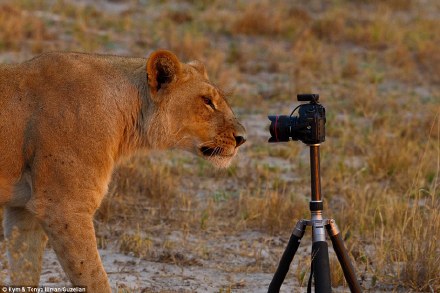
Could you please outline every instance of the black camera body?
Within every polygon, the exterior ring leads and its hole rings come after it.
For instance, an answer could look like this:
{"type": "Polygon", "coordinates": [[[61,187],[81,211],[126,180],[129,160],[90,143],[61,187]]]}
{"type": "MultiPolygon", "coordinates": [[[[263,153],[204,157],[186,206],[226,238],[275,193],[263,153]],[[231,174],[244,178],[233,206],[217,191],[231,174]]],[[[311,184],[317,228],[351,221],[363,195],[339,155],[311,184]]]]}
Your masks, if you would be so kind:
{"type": "Polygon", "coordinates": [[[283,115],[273,115],[267,116],[271,122],[271,124],[269,128],[271,137],[268,141],[272,143],[279,142],[286,142],[290,140],[299,140],[306,144],[318,144],[325,141],[325,122],[326,124],[325,108],[318,103],[319,99],[319,95],[315,94],[299,94],[297,97],[298,101],[309,101],[309,103],[300,105],[292,111],[291,116],[283,115]],[[292,116],[296,109],[298,109],[298,116],[292,116]]]}

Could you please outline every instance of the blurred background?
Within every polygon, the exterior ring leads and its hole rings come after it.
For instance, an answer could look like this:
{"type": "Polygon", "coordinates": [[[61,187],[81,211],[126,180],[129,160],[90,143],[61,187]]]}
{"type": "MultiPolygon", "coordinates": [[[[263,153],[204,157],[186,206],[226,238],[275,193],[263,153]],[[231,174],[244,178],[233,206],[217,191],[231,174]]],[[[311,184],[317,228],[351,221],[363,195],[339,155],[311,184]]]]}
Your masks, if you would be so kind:
{"type": "MultiPolygon", "coordinates": [[[[327,109],[327,139],[321,148],[322,182],[326,216],[335,218],[344,236],[362,285],[368,291],[439,292],[440,286],[440,2],[435,0],[315,0],[305,1],[257,0],[253,1],[213,0],[116,0],[110,1],[28,0],[4,1],[0,2],[0,63],[21,62],[46,51],[74,51],[146,57],[155,49],[164,48],[175,52],[182,61],[198,59],[205,63],[211,79],[227,92],[235,112],[247,129],[249,138],[233,165],[228,170],[215,170],[205,161],[183,152],[167,152],[138,155],[116,169],[109,193],[96,216],[95,226],[103,261],[114,289],[119,292],[265,292],[295,223],[300,218],[308,218],[309,183],[308,148],[299,142],[268,145],[268,114],[289,114],[297,104],[296,93],[317,92],[327,109]]],[[[311,235],[309,230],[287,277],[286,288],[295,292],[303,292],[310,272],[311,235]]],[[[43,269],[42,284],[69,284],[49,251],[43,269]]],[[[331,253],[332,283],[339,292],[349,292],[335,255],[331,253]]],[[[7,264],[3,256],[0,260],[0,282],[6,280],[7,264]]],[[[0,243],[0,255],[4,256],[5,241],[0,243]]]]}

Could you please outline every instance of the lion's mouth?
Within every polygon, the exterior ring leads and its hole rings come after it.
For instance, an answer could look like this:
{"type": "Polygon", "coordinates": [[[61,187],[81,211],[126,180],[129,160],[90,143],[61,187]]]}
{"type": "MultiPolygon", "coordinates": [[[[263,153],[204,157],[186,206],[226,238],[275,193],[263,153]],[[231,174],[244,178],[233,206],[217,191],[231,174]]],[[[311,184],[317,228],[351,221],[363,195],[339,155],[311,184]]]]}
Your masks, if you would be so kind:
{"type": "Polygon", "coordinates": [[[199,152],[205,159],[209,161],[215,166],[219,168],[225,168],[229,166],[233,157],[235,156],[237,152],[237,151],[236,147],[233,151],[227,148],[216,146],[217,147],[215,147],[203,146],[199,147],[199,152]]]}
{"type": "Polygon", "coordinates": [[[200,148],[201,153],[205,156],[209,157],[222,155],[223,151],[223,149],[219,147],[208,147],[204,146],[200,148]]]}

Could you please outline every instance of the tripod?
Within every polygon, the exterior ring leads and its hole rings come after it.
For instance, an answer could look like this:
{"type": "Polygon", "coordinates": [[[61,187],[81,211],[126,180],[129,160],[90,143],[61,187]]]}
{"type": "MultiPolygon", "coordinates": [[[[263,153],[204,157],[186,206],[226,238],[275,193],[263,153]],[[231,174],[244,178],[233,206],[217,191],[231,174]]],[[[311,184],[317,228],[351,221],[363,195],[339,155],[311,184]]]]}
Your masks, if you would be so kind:
{"type": "MultiPolygon", "coordinates": [[[[323,208],[323,203],[321,197],[320,166],[320,161],[319,144],[310,144],[310,151],[311,187],[311,199],[310,204],[311,220],[307,220],[303,219],[298,221],[292,233],[287,246],[281,258],[280,262],[271,282],[268,291],[270,293],[278,293],[288,271],[291,262],[298,248],[307,226],[312,226],[312,266],[311,271],[314,277],[315,292],[320,293],[324,293],[331,292],[330,268],[329,264],[328,245],[325,238],[325,229],[331,240],[336,254],[351,292],[361,292],[361,288],[356,278],[355,272],[343,242],[341,234],[334,220],[332,219],[325,219],[322,214],[323,208]]],[[[311,284],[309,279],[309,290],[311,284]]]]}

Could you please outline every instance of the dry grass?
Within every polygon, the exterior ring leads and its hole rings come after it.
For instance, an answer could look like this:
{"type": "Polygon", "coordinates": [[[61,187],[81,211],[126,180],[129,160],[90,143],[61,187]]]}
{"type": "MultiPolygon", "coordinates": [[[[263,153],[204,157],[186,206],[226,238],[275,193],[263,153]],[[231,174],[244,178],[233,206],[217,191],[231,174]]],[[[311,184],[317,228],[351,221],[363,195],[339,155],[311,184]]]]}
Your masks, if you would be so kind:
{"type": "Polygon", "coordinates": [[[232,28],[232,32],[242,34],[270,35],[279,34],[282,30],[282,20],[281,16],[282,10],[274,10],[269,8],[272,3],[268,1],[261,1],[257,2],[253,2],[245,6],[244,9],[243,14],[238,17],[234,23],[232,28]]]}
{"type": "MultiPolygon", "coordinates": [[[[308,216],[307,200],[309,173],[306,147],[297,142],[286,145],[267,145],[260,122],[269,113],[290,113],[296,92],[319,91],[328,112],[327,140],[322,147],[322,179],[327,216],[333,216],[342,230],[364,287],[370,290],[396,289],[440,292],[440,250],[439,135],[440,91],[439,7],[435,0],[423,1],[401,0],[313,1],[295,4],[287,1],[197,1],[153,1],[147,5],[124,0],[119,11],[108,10],[97,4],[80,5],[70,1],[21,1],[8,1],[0,6],[0,51],[6,61],[23,60],[38,52],[56,49],[101,52],[145,56],[155,48],[168,48],[185,60],[199,59],[204,61],[213,80],[233,93],[231,103],[248,126],[250,137],[241,153],[241,160],[226,171],[213,170],[206,162],[184,154],[166,153],[162,155],[137,156],[116,169],[110,191],[96,217],[97,235],[101,247],[116,243],[119,250],[142,258],[186,265],[197,265],[195,258],[183,258],[181,248],[201,259],[210,258],[205,245],[187,242],[188,235],[219,237],[220,232],[232,234],[237,232],[257,230],[287,238],[296,220],[308,216]],[[181,231],[184,236],[178,243],[170,242],[166,236],[174,231],[181,231]]],[[[295,277],[303,287],[307,283],[309,259],[297,261],[295,277]]],[[[332,258],[332,280],[335,285],[345,286],[337,262],[332,258]]],[[[270,271],[274,265],[262,264],[256,252],[254,271],[270,271]]],[[[237,267],[237,271],[250,269],[237,267]]]]}
{"type": "Polygon", "coordinates": [[[0,49],[16,51],[21,50],[24,48],[30,49],[32,53],[40,53],[43,49],[43,41],[49,38],[44,22],[40,19],[32,15],[28,15],[13,5],[4,4],[0,6],[0,25],[2,29],[0,32],[0,49]]]}
{"type": "Polygon", "coordinates": [[[153,220],[153,224],[159,222],[164,219],[172,219],[177,207],[182,207],[182,199],[177,193],[176,187],[177,183],[173,176],[169,167],[154,164],[144,156],[138,156],[131,159],[115,170],[112,183],[109,189],[109,193],[102,204],[97,214],[97,219],[104,222],[120,220],[130,220],[134,218],[145,216],[145,218],[153,220]],[[113,216],[117,215],[118,219],[113,216]]]}
{"type": "Polygon", "coordinates": [[[286,227],[286,223],[290,223],[291,226],[295,219],[300,219],[306,216],[304,212],[307,208],[306,202],[295,197],[294,193],[287,191],[285,185],[283,189],[273,191],[271,190],[262,190],[254,192],[250,191],[241,195],[236,204],[238,204],[237,210],[233,213],[239,215],[239,223],[245,228],[256,228],[271,231],[271,233],[283,231],[286,227]]]}

